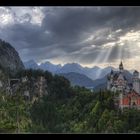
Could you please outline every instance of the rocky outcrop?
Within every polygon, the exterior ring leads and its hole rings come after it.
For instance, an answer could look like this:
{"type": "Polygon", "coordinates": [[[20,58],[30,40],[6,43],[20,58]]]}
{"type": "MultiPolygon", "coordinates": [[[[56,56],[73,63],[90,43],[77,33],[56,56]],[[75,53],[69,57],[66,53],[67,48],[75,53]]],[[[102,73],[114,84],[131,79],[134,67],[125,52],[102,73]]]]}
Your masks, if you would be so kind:
{"type": "Polygon", "coordinates": [[[21,60],[17,51],[8,43],[0,39],[0,67],[4,69],[9,71],[16,72],[20,70],[24,69],[24,66],[21,60]]]}

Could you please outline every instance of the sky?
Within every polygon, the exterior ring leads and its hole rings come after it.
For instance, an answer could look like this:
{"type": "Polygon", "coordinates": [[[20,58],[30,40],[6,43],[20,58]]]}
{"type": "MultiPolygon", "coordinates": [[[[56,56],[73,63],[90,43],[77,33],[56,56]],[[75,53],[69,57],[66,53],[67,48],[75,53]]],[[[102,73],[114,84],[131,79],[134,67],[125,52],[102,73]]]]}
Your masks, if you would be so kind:
{"type": "Polygon", "coordinates": [[[135,69],[140,70],[140,7],[120,7],[114,6],[106,7],[104,6],[100,7],[96,6],[90,7],[79,7],[75,6],[71,7],[60,7],[51,7],[0,7],[0,38],[10,43],[18,52],[23,62],[33,59],[38,63],[49,61],[55,64],[78,63],[84,66],[92,67],[96,65],[101,67],[112,66],[117,67],[122,59],[125,69],[135,69]]]}

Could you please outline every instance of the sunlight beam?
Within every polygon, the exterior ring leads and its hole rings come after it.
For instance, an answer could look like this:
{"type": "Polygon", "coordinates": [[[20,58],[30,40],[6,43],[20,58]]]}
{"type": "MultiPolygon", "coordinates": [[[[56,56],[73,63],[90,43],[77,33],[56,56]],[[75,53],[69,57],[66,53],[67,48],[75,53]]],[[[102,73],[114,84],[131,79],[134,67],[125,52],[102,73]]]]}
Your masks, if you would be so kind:
{"type": "MultiPolygon", "coordinates": [[[[107,61],[112,51],[113,47],[111,47],[109,48],[105,51],[103,56],[105,57],[102,59],[102,63],[108,62],[107,61]]],[[[98,70],[97,73],[97,78],[99,78],[102,72],[102,70],[98,70]]]]}

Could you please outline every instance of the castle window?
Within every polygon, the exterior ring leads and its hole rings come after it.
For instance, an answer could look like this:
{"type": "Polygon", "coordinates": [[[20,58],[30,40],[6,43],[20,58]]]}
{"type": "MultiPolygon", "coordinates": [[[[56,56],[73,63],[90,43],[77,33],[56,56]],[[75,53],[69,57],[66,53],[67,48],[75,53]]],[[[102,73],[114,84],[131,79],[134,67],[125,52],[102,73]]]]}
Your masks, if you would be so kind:
{"type": "Polygon", "coordinates": [[[136,103],[134,101],[132,105],[135,106],[136,106],[136,103]]]}

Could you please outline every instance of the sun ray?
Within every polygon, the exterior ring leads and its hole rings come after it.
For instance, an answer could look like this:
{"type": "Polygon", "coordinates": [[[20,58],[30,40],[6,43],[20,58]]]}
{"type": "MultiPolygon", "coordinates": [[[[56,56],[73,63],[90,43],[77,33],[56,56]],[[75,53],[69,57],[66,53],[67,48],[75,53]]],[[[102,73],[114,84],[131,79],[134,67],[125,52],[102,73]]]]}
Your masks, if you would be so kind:
{"type": "Polygon", "coordinates": [[[119,47],[118,52],[118,53],[117,57],[119,62],[122,61],[122,55],[123,47],[119,47]]]}
{"type": "MultiPolygon", "coordinates": [[[[103,56],[104,56],[102,60],[102,63],[108,62],[107,61],[112,51],[113,47],[110,47],[105,51],[103,56]]],[[[95,77],[99,78],[102,72],[102,70],[100,68],[97,72],[97,76],[95,77]]]]}

